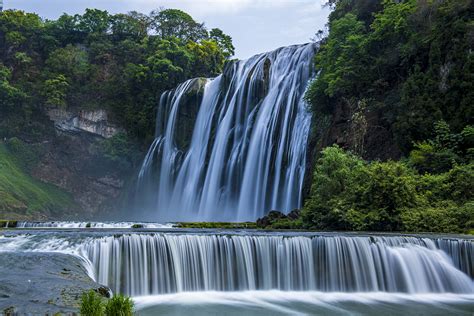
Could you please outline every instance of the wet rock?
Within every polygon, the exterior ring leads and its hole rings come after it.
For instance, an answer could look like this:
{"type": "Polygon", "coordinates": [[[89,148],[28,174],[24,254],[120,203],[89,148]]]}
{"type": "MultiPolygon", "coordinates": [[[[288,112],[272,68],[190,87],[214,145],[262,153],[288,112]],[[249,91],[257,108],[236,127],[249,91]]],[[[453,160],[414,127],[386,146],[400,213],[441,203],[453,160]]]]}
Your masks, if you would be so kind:
{"type": "Polygon", "coordinates": [[[16,253],[2,252],[0,256],[0,315],[30,314],[37,315],[52,315],[58,313],[74,313],[78,312],[82,293],[92,289],[104,297],[110,296],[110,289],[95,282],[89,277],[81,259],[73,256],[59,253],[16,253]]]}

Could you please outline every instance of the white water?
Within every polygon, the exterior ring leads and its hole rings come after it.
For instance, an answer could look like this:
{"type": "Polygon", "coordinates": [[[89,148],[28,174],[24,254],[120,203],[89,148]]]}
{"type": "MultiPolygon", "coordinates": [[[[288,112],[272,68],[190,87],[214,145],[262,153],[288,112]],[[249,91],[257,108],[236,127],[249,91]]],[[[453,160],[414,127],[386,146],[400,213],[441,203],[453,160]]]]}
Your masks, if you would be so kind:
{"type": "Polygon", "coordinates": [[[84,236],[65,237],[20,235],[13,238],[0,238],[0,250],[5,251],[58,251],[83,256],[90,264],[91,275],[100,283],[110,286],[114,292],[120,292],[131,295],[140,295],[195,291],[235,291],[276,289],[290,291],[366,292],[374,291],[414,293],[441,293],[445,292],[474,293],[474,284],[467,274],[472,274],[474,247],[472,241],[404,237],[292,236],[203,235],[157,234],[130,234],[132,235],[96,237],[84,236]]]}
{"type": "Polygon", "coordinates": [[[207,81],[188,148],[178,148],[177,138],[181,131],[177,123],[181,107],[190,106],[185,104],[191,88],[195,89],[197,79],[190,80],[178,86],[175,90],[166,92],[162,95],[158,111],[156,139],[151,146],[139,174],[139,191],[145,195],[145,215],[161,221],[200,220],[254,220],[272,209],[288,212],[301,206],[303,180],[306,166],[306,149],[311,117],[303,100],[304,91],[311,74],[311,66],[315,48],[313,44],[285,47],[272,52],[255,56],[248,60],[235,63],[221,76],[207,81]]]}
{"type": "Polygon", "coordinates": [[[59,221],[41,222],[37,222],[19,221],[16,226],[18,228],[131,228],[135,225],[139,225],[139,227],[146,228],[172,228],[174,224],[147,223],[149,222],[91,222],[69,221],[59,221]]]}
{"type": "Polygon", "coordinates": [[[0,236],[0,251],[30,251],[67,253],[81,257],[92,278],[118,292],[136,297],[139,310],[145,314],[202,314],[231,312],[260,315],[273,312],[280,314],[330,313],[365,312],[369,305],[375,314],[385,311],[401,315],[419,310],[421,314],[464,314],[474,307],[473,257],[474,245],[473,240],[392,236],[362,236],[294,234],[271,234],[249,235],[245,232],[199,234],[163,233],[154,234],[86,232],[39,231],[35,233],[0,236]]]}
{"type": "MultiPolygon", "coordinates": [[[[456,267],[447,253],[439,250],[435,240],[403,237],[307,237],[261,236],[191,235],[162,234],[158,235],[139,235],[135,234],[119,237],[105,237],[83,245],[80,250],[95,266],[97,281],[112,286],[112,290],[130,295],[158,294],[191,291],[232,291],[277,289],[281,290],[362,292],[369,291],[416,293],[446,292],[474,293],[474,284],[470,278],[456,267]]],[[[470,260],[463,265],[466,269],[472,268],[473,244],[468,241],[451,241],[451,247],[466,248],[457,260],[470,260]]]]}
{"type": "Polygon", "coordinates": [[[398,315],[402,316],[413,315],[427,315],[431,316],[462,315],[471,316],[474,306],[474,294],[409,294],[374,292],[366,293],[314,292],[254,291],[246,291],[244,292],[191,292],[154,296],[135,297],[134,302],[140,315],[191,315],[195,316],[222,315],[230,316],[255,315],[261,316],[300,315],[398,315]]]}

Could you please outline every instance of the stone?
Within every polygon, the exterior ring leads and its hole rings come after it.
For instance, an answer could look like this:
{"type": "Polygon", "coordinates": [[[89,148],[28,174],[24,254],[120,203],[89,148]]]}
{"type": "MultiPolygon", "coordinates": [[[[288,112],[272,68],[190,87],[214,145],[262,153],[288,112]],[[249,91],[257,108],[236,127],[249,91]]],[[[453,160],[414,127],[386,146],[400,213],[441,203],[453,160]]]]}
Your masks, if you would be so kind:
{"type": "Polygon", "coordinates": [[[87,273],[82,260],[78,257],[60,253],[54,253],[0,252],[0,315],[30,314],[37,315],[52,315],[58,313],[69,314],[78,312],[82,294],[87,291],[93,290],[105,297],[111,297],[110,289],[93,281],[87,273]]]}

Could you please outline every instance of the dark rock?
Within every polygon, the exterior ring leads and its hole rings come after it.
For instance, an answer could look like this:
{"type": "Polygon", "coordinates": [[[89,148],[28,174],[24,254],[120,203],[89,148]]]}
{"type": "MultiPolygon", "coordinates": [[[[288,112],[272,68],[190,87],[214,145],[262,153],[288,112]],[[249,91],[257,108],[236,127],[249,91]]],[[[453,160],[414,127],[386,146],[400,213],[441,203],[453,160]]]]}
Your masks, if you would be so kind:
{"type": "Polygon", "coordinates": [[[302,212],[298,209],[295,209],[291,211],[287,216],[290,220],[295,220],[299,218],[301,213],[302,212]]]}
{"type": "Polygon", "coordinates": [[[267,215],[261,218],[257,219],[257,226],[263,228],[270,226],[275,221],[287,218],[288,217],[284,214],[278,211],[270,211],[267,215]]]}
{"type": "Polygon", "coordinates": [[[95,282],[89,277],[81,259],[70,255],[58,253],[15,253],[3,252],[0,256],[0,314],[11,315],[19,314],[50,315],[57,313],[74,313],[78,312],[81,297],[83,293],[92,289],[104,297],[110,297],[110,289],[95,282]]]}

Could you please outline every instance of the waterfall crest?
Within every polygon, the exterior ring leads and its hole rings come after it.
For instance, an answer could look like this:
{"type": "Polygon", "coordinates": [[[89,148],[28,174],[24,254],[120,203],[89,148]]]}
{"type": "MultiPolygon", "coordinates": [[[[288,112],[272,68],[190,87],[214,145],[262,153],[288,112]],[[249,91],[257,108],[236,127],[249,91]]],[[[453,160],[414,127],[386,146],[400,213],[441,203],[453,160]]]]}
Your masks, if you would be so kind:
{"type": "Polygon", "coordinates": [[[474,283],[468,274],[472,276],[474,246],[472,241],[435,239],[408,237],[380,237],[314,236],[310,237],[292,236],[191,235],[160,234],[148,235],[133,234],[119,237],[103,237],[81,245],[79,252],[90,261],[96,272],[96,280],[111,287],[115,291],[135,296],[140,295],[171,293],[189,291],[230,291],[263,290],[347,292],[367,292],[372,291],[414,293],[474,293],[474,283]]]}
{"type": "Polygon", "coordinates": [[[288,212],[301,206],[303,181],[306,165],[306,149],[311,117],[302,98],[312,73],[312,62],[316,44],[308,44],[286,47],[228,65],[223,74],[214,79],[194,79],[186,81],[175,89],[164,93],[160,100],[157,117],[156,137],[147,154],[139,174],[138,193],[144,205],[144,215],[160,221],[198,220],[215,221],[254,220],[272,209],[288,212]],[[193,115],[196,119],[186,120],[193,115]]]}

